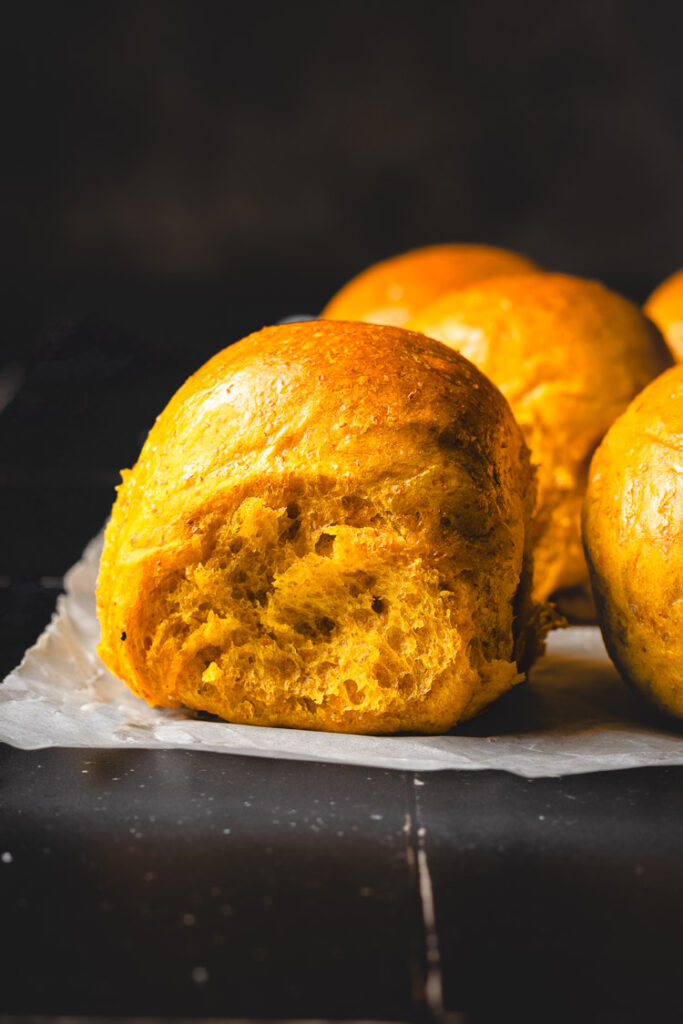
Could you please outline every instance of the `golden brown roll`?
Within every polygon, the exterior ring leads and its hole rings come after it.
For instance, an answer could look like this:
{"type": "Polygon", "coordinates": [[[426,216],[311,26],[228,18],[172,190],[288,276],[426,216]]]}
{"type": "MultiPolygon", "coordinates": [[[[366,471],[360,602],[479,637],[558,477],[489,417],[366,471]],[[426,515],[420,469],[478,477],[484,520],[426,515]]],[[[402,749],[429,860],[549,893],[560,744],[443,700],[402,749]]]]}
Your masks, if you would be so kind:
{"type": "Polygon", "coordinates": [[[348,282],[329,302],[322,314],[325,319],[360,321],[398,326],[403,326],[426,305],[441,295],[484,278],[529,272],[536,269],[535,265],[524,256],[501,248],[471,244],[441,244],[415,249],[371,266],[348,282]]]}
{"type": "Polygon", "coordinates": [[[647,301],[644,308],[647,314],[661,330],[669,347],[673,353],[676,361],[683,361],[683,268],[663,282],[652,294],[647,301]]]}
{"type": "Polygon", "coordinates": [[[399,329],[322,321],[266,328],[216,355],[184,384],[155,423],[134,469],[125,473],[107,530],[97,590],[102,635],[100,653],[108,667],[151,704],[202,709],[234,722],[356,732],[443,731],[474,714],[521,679],[520,668],[533,657],[539,640],[531,605],[528,528],[536,491],[526,446],[504,398],[472,364],[439,343],[399,329]]]}
{"type": "Polygon", "coordinates": [[[623,677],[662,709],[683,718],[683,366],[673,368],[651,383],[612,426],[593,458],[583,516],[584,542],[603,635],[608,651],[623,677]]]}
{"type": "Polygon", "coordinates": [[[505,394],[521,427],[538,468],[539,490],[535,532],[535,597],[543,600],[556,591],[588,582],[580,534],[580,511],[585,489],[590,458],[606,430],[632,399],[651,379],[671,365],[672,359],[658,331],[634,304],[596,282],[559,274],[534,274],[484,281],[435,301],[412,320],[409,326],[443,342],[470,358],[505,394]]]}

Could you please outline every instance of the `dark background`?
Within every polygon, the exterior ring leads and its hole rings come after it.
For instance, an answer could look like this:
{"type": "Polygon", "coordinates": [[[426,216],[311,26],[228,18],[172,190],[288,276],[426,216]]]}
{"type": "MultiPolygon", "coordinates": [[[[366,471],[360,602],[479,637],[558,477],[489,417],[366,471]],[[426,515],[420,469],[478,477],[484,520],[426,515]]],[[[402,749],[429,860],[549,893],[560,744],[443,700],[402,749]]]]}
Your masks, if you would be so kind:
{"type": "Polygon", "coordinates": [[[185,376],[226,343],[291,313],[315,312],[346,279],[370,262],[413,246],[440,241],[483,241],[519,249],[548,267],[598,277],[639,301],[683,261],[683,6],[610,0],[449,3],[317,3],[122,0],[112,3],[22,2],[5,11],[2,28],[3,160],[0,310],[0,604],[12,592],[6,661],[18,658],[52,607],[63,573],[108,514],[120,466],[132,464],[152,420],[185,376]]]}
{"type": "Polygon", "coordinates": [[[314,3],[123,0],[116,3],[18,3],[3,25],[6,112],[3,205],[5,275],[26,281],[26,298],[95,302],[95,283],[113,304],[114,283],[219,282],[238,302],[287,314],[304,304],[317,309],[335,288],[369,262],[412,246],[437,241],[478,240],[519,248],[549,267],[600,277],[638,297],[683,262],[683,104],[681,64],[682,7],[623,0],[595,0],[411,4],[372,2],[314,3]]]}

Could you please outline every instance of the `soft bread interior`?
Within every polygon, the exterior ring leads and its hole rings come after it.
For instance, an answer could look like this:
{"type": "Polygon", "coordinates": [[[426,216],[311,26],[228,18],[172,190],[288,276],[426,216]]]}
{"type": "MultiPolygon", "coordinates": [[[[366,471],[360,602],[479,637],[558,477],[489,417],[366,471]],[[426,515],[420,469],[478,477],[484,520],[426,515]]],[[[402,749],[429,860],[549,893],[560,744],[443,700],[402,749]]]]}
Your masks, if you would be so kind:
{"type": "Polygon", "coordinates": [[[144,695],[158,703],[179,703],[242,723],[277,724],[285,717],[294,726],[342,731],[388,732],[403,729],[441,731],[472,714],[521,678],[514,662],[510,621],[500,621],[498,603],[509,616],[511,601],[493,593],[493,581],[470,565],[448,562],[448,579],[426,556],[399,517],[370,508],[356,495],[328,496],[322,505],[294,492],[269,505],[260,497],[246,497],[229,513],[217,515],[215,509],[192,528],[205,534],[200,556],[170,567],[145,611],[144,648],[140,653],[158,692],[144,695]],[[491,638],[485,646],[477,637],[491,638]]]}

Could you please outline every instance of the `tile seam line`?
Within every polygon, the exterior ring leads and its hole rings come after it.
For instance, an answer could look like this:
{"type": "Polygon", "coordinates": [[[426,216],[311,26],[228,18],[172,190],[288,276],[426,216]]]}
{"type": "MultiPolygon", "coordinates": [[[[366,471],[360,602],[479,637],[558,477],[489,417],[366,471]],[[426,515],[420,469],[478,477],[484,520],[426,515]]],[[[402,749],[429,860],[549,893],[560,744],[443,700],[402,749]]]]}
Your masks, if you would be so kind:
{"type": "Polygon", "coordinates": [[[424,954],[426,969],[424,984],[424,1004],[434,1024],[467,1024],[466,1018],[460,1013],[449,1012],[444,1008],[443,993],[443,974],[440,942],[436,919],[433,887],[427,852],[427,827],[423,822],[422,810],[419,797],[419,790],[426,784],[417,771],[413,776],[413,803],[416,829],[414,833],[417,880],[424,939],[424,954]]]}

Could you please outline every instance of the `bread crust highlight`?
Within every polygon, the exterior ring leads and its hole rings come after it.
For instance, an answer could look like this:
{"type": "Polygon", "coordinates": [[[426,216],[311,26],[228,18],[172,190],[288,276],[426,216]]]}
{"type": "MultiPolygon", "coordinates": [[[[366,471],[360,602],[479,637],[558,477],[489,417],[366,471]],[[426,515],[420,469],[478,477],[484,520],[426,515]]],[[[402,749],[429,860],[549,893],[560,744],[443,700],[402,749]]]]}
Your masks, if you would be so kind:
{"type": "Polygon", "coordinates": [[[683,267],[660,284],[648,299],[644,306],[644,310],[661,331],[677,362],[683,361],[683,267]]]}
{"type": "Polygon", "coordinates": [[[403,326],[424,307],[441,295],[488,277],[530,272],[537,268],[533,262],[520,254],[504,249],[491,246],[461,243],[450,243],[414,249],[370,266],[342,287],[328,303],[322,315],[326,319],[366,322],[397,326],[403,326]]]}
{"type": "Polygon", "coordinates": [[[651,383],[612,426],[593,458],[583,516],[583,537],[602,631],[608,651],[624,679],[664,711],[683,719],[683,366],[673,368],[651,383]]]}

